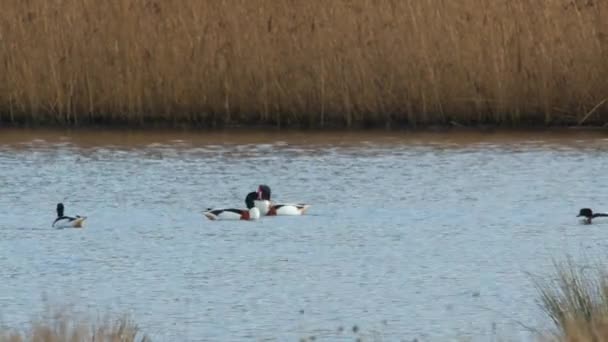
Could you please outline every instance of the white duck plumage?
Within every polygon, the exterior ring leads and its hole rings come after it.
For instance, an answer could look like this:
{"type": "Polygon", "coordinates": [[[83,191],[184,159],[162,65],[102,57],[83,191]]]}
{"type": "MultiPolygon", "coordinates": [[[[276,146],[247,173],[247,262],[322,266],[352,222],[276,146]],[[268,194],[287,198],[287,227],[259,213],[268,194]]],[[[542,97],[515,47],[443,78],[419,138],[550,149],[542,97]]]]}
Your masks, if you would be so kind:
{"type": "Polygon", "coordinates": [[[303,215],[309,209],[310,205],[302,203],[275,203],[271,201],[271,190],[269,186],[265,185],[259,185],[257,192],[256,191],[257,198],[254,202],[254,206],[258,208],[262,216],[296,216],[303,215]]]}

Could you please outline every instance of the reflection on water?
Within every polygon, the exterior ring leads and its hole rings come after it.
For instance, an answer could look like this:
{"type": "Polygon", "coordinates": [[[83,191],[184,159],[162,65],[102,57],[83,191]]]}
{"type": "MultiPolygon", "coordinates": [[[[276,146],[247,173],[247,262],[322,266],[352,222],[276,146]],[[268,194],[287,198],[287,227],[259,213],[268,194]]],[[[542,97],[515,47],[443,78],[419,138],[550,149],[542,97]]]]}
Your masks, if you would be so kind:
{"type": "Polygon", "coordinates": [[[492,335],[524,340],[531,336],[516,321],[542,327],[547,324],[535,302],[536,296],[527,272],[544,275],[551,270],[552,259],[573,255],[602,255],[607,246],[606,223],[580,227],[574,217],[582,206],[608,210],[601,184],[608,182],[605,134],[598,133],[436,134],[320,133],[115,133],[103,132],[71,133],[0,130],[0,321],[13,326],[25,323],[43,308],[43,295],[53,303],[71,303],[84,313],[131,311],[138,324],[157,341],[198,340],[294,340],[309,335],[351,338],[354,323],[365,333],[376,331],[386,340],[408,339],[437,340],[466,337],[485,342],[492,335]],[[270,184],[277,201],[302,201],[313,204],[307,216],[265,218],[256,222],[211,222],[200,214],[205,207],[244,206],[244,195],[262,183],[270,184]],[[66,203],[66,213],[90,216],[86,230],[50,230],[58,201],[66,203]]]}

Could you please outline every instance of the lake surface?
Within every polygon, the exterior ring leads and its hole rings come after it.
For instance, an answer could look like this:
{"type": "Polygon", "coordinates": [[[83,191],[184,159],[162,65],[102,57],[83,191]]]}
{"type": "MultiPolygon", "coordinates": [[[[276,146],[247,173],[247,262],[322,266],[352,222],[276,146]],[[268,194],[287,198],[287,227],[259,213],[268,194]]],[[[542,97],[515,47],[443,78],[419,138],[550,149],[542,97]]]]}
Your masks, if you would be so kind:
{"type": "Polygon", "coordinates": [[[312,335],[323,341],[353,341],[357,336],[384,341],[442,341],[469,338],[474,341],[489,341],[496,337],[530,341],[533,335],[522,325],[549,329],[548,322],[536,303],[537,296],[529,274],[550,275],[554,259],[562,260],[567,256],[604,256],[608,245],[608,222],[583,227],[575,218],[579,208],[607,209],[608,134],[588,132],[532,133],[160,133],[3,130],[0,134],[0,322],[11,327],[21,327],[50,305],[71,305],[82,314],[128,313],[154,341],[292,341],[312,335]],[[313,204],[307,215],[299,217],[267,217],[255,222],[208,221],[200,212],[207,207],[244,207],[244,196],[262,183],[272,186],[274,200],[313,204]],[[89,216],[86,229],[52,230],[56,202],[64,202],[67,214],[89,216]]]}

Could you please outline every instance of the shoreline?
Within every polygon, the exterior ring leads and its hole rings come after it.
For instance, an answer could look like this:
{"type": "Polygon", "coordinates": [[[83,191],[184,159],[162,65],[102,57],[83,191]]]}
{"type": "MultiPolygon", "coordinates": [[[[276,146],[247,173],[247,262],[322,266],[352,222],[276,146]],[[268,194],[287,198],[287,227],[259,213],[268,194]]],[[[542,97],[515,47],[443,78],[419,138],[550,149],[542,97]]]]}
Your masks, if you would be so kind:
{"type": "Polygon", "coordinates": [[[493,144],[508,145],[531,142],[569,146],[580,146],[581,141],[585,144],[602,144],[608,137],[608,128],[602,127],[495,127],[489,128],[437,127],[397,129],[308,129],[256,127],[235,127],[219,129],[171,128],[167,129],[134,127],[99,126],[71,127],[12,127],[0,126],[0,146],[15,146],[41,143],[46,145],[68,143],[83,147],[108,146],[119,146],[127,148],[144,147],[159,144],[187,147],[214,145],[242,145],[275,144],[282,146],[340,146],[365,148],[365,146],[395,146],[429,144],[438,144],[444,146],[471,146],[477,144],[493,144]]]}
{"type": "Polygon", "coordinates": [[[33,125],[29,124],[13,125],[0,124],[0,134],[5,131],[52,132],[116,132],[167,133],[227,133],[231,134],[248,133],[340,133],[375,133],[380,134],[409,133],[555,133],[578,132],[608,132],[608,124],[602,125],[511,125],[489,124],[477,125],[443,124],[421,125],[412,126],[408,125],[385,127],[374,126],[370,127],[356,126],[336,126],[314,127],[289,126],[285,127],[267,124],[253,125],[224,125],[217,127],[190,125],[146,124],[139,125],[117,124],[54,125],[33,125]]]}

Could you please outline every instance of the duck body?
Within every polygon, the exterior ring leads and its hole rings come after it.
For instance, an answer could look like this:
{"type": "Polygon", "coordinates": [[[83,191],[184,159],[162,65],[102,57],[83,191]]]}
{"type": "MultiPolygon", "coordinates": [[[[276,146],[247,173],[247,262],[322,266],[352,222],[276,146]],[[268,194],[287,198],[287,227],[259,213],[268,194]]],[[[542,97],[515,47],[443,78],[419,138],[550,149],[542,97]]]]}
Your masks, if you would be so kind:
{"type": "Polygon", "coordinates": [[[234,209],[236,208],[218,209],[209,208],[203,213],[209,220],[255,220],[259,219],[260,215],[260,210],[253,205],[255,199],[256,193],[252,194],[247,194],[245,201],[247,205],[247,209],[234,209]]]}
{"type": "Polygon", "coordinates": [[[310,205],[302,203],[275,203],[271,201],[271,190],[269,186],[265,185],[260,185],[256,193],[250,193],[248,196],[252,194],[257,194],[257,198],[253,202],[254,206],[258,208],[262,216],[296,216],[303,215],[308,209],[310,205]]]}
{"type": "Polygon", "coordinates": [[[260,216],[259,209],[254,207],[248,210],[246,209],[237,209],[233,208],[221,209],[215,209],[209,208],[203,213],[207,218],[211,220],[257,220],[260,216]]]}
{"type": "Polygon", "coordinates": [[[296,216],[303,215],[308,209],[311,205],[303,204],[271,204],[269,210],[266,215],[269,216],[296,216]]]}
{"type": "Polygon", "coordinates": [[[595,218],[602,217],[608,217],[608,213],[595,213],[589,208],[581,208],[577,217],[582,217],[582,223],[585,224],[591,224],[593,219],[595,218]]]}
{"type": "Polygon", "coordinates": [[[57,210],[57,218],[53,221],[52,227],[56,229],[73,228],[83,228],[85,221],[87,217],[76,215],[76,217],[64,216],[64,205],[58,202],[56,212],[57,210]]]}
{"type": "Polygon", "coordinates": [[[52,227],[57,229],[72,228],[83,228],[86,217],[77,216],[75,217],[71,217],[65,216],[63,217],[58,217],[53,223],[52,227]]]}

